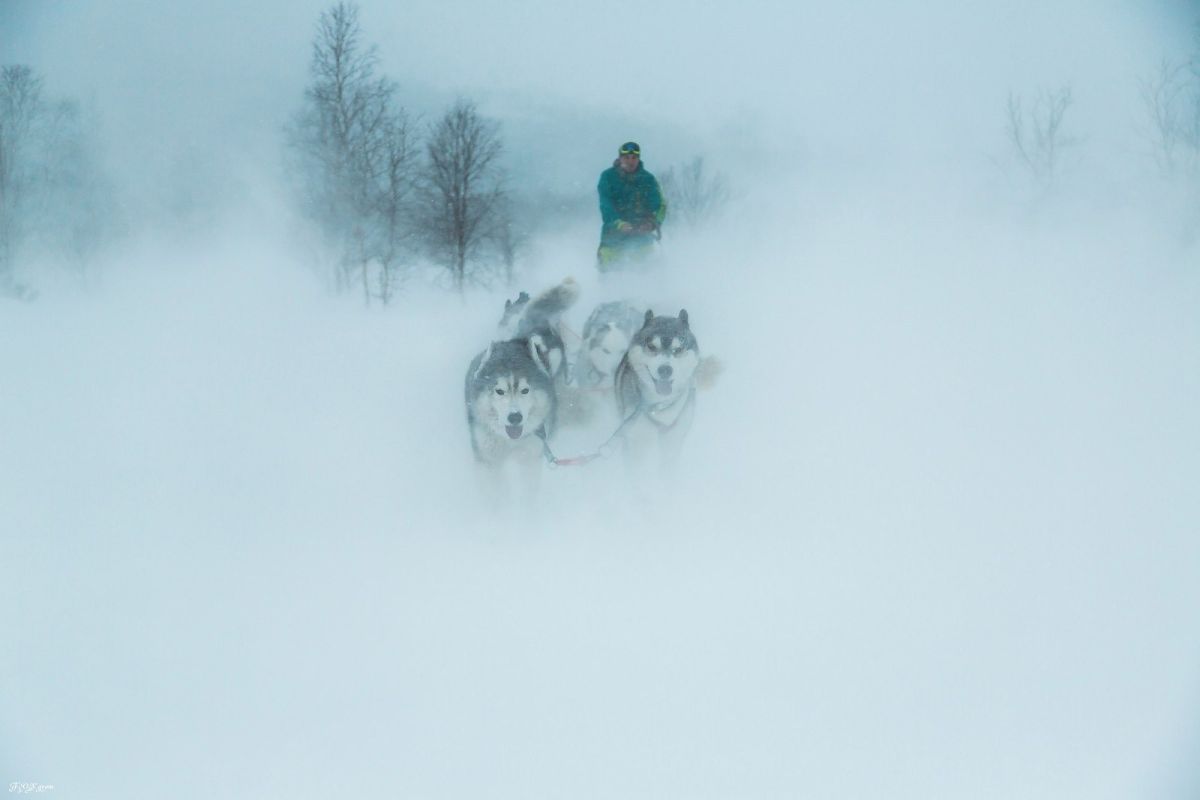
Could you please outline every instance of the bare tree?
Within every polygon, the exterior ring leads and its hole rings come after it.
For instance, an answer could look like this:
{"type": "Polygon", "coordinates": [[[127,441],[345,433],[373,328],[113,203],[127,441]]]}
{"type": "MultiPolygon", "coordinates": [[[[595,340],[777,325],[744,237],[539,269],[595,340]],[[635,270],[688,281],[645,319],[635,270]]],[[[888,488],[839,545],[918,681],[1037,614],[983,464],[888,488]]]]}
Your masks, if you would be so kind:
{"type": "Polygon", "coordinates": [[[27,221],[25,209],[31,200],[30,194],[34,173],[32,153],[35,127],[43,111],[42,82],[27,65],[13,65],[0,68],[0,293],[21,295],[25,290],[14,281],[13,269],[19,247],[25,237],[27,221]]]}
{"type": "Polygon", "coordinates": [[[460,98],[430,130],[427,145],[427,166],[421,190],[421,220],[433,254],[450,272],[454,289],[463,291],[467,277],[467,267],[481,246],[497,230],[504,199],[503,178],[496,164],[502,149],[497,123],[481,118],[473,104],[460,98]]]}
{"type": "Polygon", "coordinates": [[[525,227],[518,224],[518,219],[529,215],[519,213],[517,201],[507,193],[500,198],[488,237],[494,247],[502,273],[502,279],[505,286],[510,288],[514,283],[517,257],[527,246],[531,234],[525,227]]]}
{"type": "Polygon", "coordinates": [[[289,143],[295,156],[305,213],[316,222],[338,254],[337,285],[347,289],[354,280],[360,283],[366,303],[375,295],[389,302],[411,232],[406,226],[407,208],[413,183],[411,130],[406,112],[396,103],[397,84],[376,74],[377,49],[362,47],[357,6],[340,2],[320,15],[310,63],[311,82],[305,93],[305,104],[289,131],[289,143]]]}
{"type": "Polygon", "coordinates": [[[1170,176],[1180,173],[1194,174],[1200,164],[1200,78],[1194,65],[1164,59],[1153,76],[1139,80],[1140,93],[1149,121],[1149,129],[1144,131],[1157,166],[1163,175],[1170,176]]]}
{"type": "Polygon", "coordinates": [[[661,173],[660,180],[671,218],[679,220],[689,227],[698,228],[709,222],[721,212],[730,199],[730,191],[724,174],[706,174],[704,158],[697,156],[689,162],[677,168],[673,166],[661,173]]]}
{"type": "Polygon", "coordinates": [[[112,226],[111,203],[105,201],[110,191],[102,176],[78,104],[67,101],[49,101],[43,95],[41,80],[28,65],[0,66],[0,293],[25,297],[30,291],[18,282],[15,270],[22,253],[30,250],[74,263],[81,268],[112,226]]]}
{"type": "Polygon", "coordinates": [[[95,138],[89,133],[99,127],[98,115],[93,111],[86,111],[75,101],[61,100],[48,106],[44,131],[43,156],[41,163],[41,179],[44,183],[40,213],[37,222],[42,244],[82,272],[92,256],[115,232],[121,223],[112,201],[115,192],[101,165],[95,138]]]}
{"type": "Polygon", "coordinates": [[[1038,92],[1026,116],[1021,98],[1010,93],[1008,100],[1007,134],[1009,142],[1018,160],[1029,172],[1035,182],[1044,187],[1052,185],[1061,166],[1064,150],[1079,143],[1077,139],[1066,136],[1062,127],[1066,112],[1073,102],[1070,87],[1064,87],[1056,91],[1042,90],[1038,92]]]}
{"type": "Polygon", "coordinates": [[[383,134],[383,148],[382,159],[384,174],[377,197],[376,214],[378,218],[377,238],[375,253],[379,263],[379,296],[385,305],[392,300],[400,273],[398,266],[406,255],[412,251],[413,228],[410,220],[412,196],[415,184],[414,147],[407,118],[403,113],[396,113],[387,121],[383,134]]]}

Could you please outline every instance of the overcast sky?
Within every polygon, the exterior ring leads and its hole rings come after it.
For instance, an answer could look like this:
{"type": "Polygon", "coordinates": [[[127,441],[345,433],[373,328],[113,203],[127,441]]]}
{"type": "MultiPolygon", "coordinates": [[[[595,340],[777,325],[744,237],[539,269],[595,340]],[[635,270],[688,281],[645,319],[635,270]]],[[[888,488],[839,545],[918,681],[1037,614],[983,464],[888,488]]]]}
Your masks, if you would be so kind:
{"type": "MultiPolygon", "coordinates": [[[[402,4],[363,2],[360,11],[365,41],[378,44],[382,70],[398,81],[408,106],[424,112],[440,111],[456,94],[478,100],[486,112],[513,121],[514,148],[553,153],[588,175],[619,139],[642,138],[651,164],[658,153],[673,162],[697,151],[736,157],[765,148],[771,158],[882,165],[977,158],[999,147],[1006,96],[1071,85],[1075,95],[1073,122],[1106,147],[1130,143],[1128,129],[1136,111],[1136,78],[1150,73],[1161,57],[1186,53],[1193,23],[1187,3],[1160,0],[928,3],[660,2],[624,9],[602,3],[415,1],[402,4]]],[[[223,0],[198,6],[127,0],[100,4],[6,0],[0,46],[4,62],[29,62],[46,76],[49,91],[94,102],[123,165],[134,158],[166,165],[186,152],[252,152],[258,161],[278,143],[278,131],[299,104],[315,21],[325,2],[239,3],[223,0]]]]}

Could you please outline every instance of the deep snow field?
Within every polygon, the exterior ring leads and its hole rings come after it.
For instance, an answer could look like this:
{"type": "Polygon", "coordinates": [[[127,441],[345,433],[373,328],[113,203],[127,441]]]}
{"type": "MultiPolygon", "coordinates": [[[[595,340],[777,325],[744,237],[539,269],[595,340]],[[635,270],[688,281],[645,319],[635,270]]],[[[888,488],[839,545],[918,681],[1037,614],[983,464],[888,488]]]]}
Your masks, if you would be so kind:
{"type": "MultiPolygon", "coordinates": [[[[1163,64],[1196,64],[1196,4],[1180,0],[886,3],[593,3],[362,0],[363,38],[421,131],[460,96],[500,125],[512,190],[541,215],[516,286],[456,296],[412,279],[395,306],[364,308],[358,293],[331,293],[292,221],[285,130],[304,102],[316,23],[329,1],[175,3],[0,0],[0,64],[32,64],[49,99],[78,101],[113,185],[107,216],[119,233],[82,280],[33,265],[39,299],[0,305],[0,786],[42,785],[54,800],[391,798],[437,800],[1192,800],[1200,796],[1200,256],[1195,171],[1158,181],[1144,89],[1163,64]],[[670,315],[686,307],[702,349],[725,365],[716,386],[701,394],[683,465],[659,487],[631,487],[617,458],[545,473],[539,502],[490,508],[475,487],[462,398],[466,365],[489,341],[506,297],[569,277],[584,289],[567,321],[578,329],[594,304],[621,296],[670,315]],[[668,221],[660,268],[642,281],[597,281],[594,180],[620,142],[633,138],[655,173],[698,155],[735,190],[726,214],[695,236],[668,221]],[[1034,190],[1012,152],[1005,111],[1070,92],[1053,189],[1034,190]]],[[[595,445],[604,431],[564,432],[560,455],[595,445]]]]}
{"type": "Polygon", "coordinates": [[[521,287],[534,291],[572,274],[585,286],[573,323],[600,300],[632,292],[664,314],[687,307],[702,348],[725,364],[718,385],[701,395],[684,466],[645,503],[632,502],[616,462],[546,472],[540,507],[495,510],[482,505],[472,480],[462,404],[462,374],[498,319],[502,292],[456,296],[416,287],[387,311],[333,296],[270,241],[240,238],[182,251],[147,247],[93,288],[0,307],[0,778],[53,785],[52,797],[749,798],[1185,798],[1200,792],[1200,492],[1200,283],[1196,246],[1150,215],[1101,209],[1019,218],[942,201],[852,194],[784,207],[729,236],[668,240],[662,270],[638,285],[599,284],[591,271],[592,227],[543,244],[521,287]]]}

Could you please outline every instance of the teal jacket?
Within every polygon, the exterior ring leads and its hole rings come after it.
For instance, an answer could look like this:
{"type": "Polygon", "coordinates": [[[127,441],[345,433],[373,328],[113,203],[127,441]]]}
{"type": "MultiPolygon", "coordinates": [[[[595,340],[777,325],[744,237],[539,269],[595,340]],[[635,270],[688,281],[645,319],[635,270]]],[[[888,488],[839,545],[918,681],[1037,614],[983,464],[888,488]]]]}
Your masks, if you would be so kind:
{"type": "Polygon", "coordinates": [[[619,159],[614,161],[613,166],[602,173],[598,185],[599,203],[602,220],[601,245],[628,243],[629,239],[640,239],[653,236],[665,217],[666,207],[658,181],[640,162],[635,172],[627,173],[619,169],[619,159]],[[629,223],[636,230],[631,234],[622,233],[617,227],[620,222],[629,223]]]}

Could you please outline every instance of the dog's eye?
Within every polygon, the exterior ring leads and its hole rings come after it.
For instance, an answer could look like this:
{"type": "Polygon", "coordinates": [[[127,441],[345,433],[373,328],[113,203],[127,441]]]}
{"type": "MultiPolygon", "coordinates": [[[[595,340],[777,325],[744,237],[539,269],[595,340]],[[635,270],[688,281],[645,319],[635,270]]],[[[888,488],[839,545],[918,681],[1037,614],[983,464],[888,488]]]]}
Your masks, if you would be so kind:
{"type": "Polygon", "coordinates": [[[676,347],[672,350],[672,354],[677,356],[683,353],[683,349],[680,345],[680,347],[676,347]]]}
{"type": "Polygon", "coordinates": [[[497,395],[504,395],[505,393],[504,389],[498,388],[496,388],[495,391],[497,395]]]}
{"type": "Polygon", "coordinates": [[[647,353],[654,354],[658,352],[658,348],[655,345],[649,344],[646,347],[647,353]]]}

